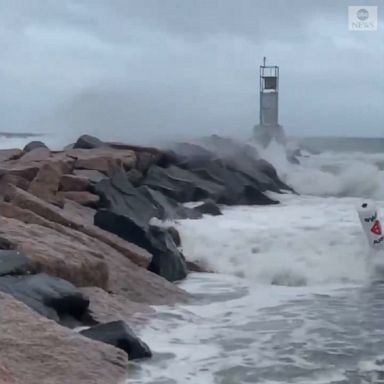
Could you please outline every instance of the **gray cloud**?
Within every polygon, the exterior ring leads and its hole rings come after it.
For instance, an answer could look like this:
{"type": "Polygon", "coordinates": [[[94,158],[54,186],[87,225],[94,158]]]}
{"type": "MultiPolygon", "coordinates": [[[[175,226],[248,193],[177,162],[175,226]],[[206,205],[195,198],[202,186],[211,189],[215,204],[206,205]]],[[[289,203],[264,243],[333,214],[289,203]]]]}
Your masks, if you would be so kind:
{"type": "MultiPolygon", "coordinates": [[[[237,0],[84,0],[59,2],[55,0],[0,0],[0,43],[2,54],[0,62],[0,112],[2,116],[2,130],[41,130],[74,136],[82,132],[95,133],[102,137],[140,141],[153,141],[171,136],[185,137],[213,132],[248,137],[258,117],[258,65],[265,54],[272,64],[281,65],[280,120],[290,134],[384,135],[384,43],[383,22],[377,32],[350,32],[347,28],[347,6],[359,3],[342,0],[237,0]]],[[[378,1],[363,1],[367,5],[380,5],[378,1]]]]}

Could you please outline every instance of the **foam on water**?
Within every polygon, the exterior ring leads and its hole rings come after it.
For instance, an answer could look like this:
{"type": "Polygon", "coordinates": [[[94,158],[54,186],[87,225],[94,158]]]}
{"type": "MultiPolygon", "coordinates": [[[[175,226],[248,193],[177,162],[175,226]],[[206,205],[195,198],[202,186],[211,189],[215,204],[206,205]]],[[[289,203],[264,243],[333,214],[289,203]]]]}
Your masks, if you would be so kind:
{"type": "Polygon", "coordinates": [[[355,209],[360,200],[353,198],[324,198],[305,196],[284,195],[280,197],[282,204],[278,206],[256,207],[230,207],[223,210],[224,216],[206,217],[201,221],[187,220],[179,223],[178,227],[181,233],[184,253],[193,260],[203,260],[216,271],[241,276],[253,281],[264,284],[303,285],[351,282],[366,280],[368,271],[366,265],[367,245],[359,223],[355,209]]]}
{"type": "Polygon", "coordinates": [[[318,196],[358,197],[384,200],[384,151],[381,153],[366,153],[360,152],[348,153],[326,152],[316,155],[307,155],[300,158],[300,165],[288,163],[284,148],[275,142],[272,142],[270,146],[265,150],[258,148],[261,156],[272,163],[276,168],[280,177],[302,194],[318,196]]]}
{"type": "Polygon", "coordinates": [[[206,383],[224,384],[243,383],[280,384],[285,383],[322,384],[379,383],[384,374],[380,358],[384,345],[384,333],[382,325],[384,314],[384,286],[371,284],[370,258],[381,258],[378,254],[369,254],[365,237],[361,229],[356,210],[362,199],[373,199],[384,210],[384,154],[349,154],[325,153],[301,159],[301,165],[290,164],[278,145],[273,145],[261,154],[276,166],[280,176],[303,195],[273,195],[282,202],[280,206],[254,207],[223,207],[224,216],[205,216],[201,221],[185,220],[176,224],[181,234],[184,254],[191,260],[205,261],[217,274],[194,274],[181,285],[195,296],[195,303],[174,308],[157,307],[158,315],[145,327],[137,330],[155,351],[154,360],[137,364],[131,373],[130,383],[157,383],[161,384],[206,383]]]}

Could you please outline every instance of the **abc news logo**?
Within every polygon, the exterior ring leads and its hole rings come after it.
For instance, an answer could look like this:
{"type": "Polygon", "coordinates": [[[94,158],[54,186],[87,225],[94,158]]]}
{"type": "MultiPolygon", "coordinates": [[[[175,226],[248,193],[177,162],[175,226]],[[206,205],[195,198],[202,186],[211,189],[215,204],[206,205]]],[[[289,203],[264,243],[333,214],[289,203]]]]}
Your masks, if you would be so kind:
{"type": "Polygon", "coordinates": [[[348,24],[349,30],[354,31],[377,31],[378,27],[378,6],[348,6],[348,24]]]}

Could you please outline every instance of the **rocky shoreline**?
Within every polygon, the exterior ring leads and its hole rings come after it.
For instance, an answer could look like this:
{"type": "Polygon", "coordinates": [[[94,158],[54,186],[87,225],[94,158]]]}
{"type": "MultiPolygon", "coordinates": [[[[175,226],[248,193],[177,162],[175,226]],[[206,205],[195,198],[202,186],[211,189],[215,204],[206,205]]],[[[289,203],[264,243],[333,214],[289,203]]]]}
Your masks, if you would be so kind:
{"type": "Polygon", "coordinates": [[[128,324],[134,313],[152,313],[151,305],[172,304],[189,301],[189,295],[173,283],[185,278],[189,271],[205,271],[206,267],[188,261],[188,255],[184,255],[177,230],[157,224],[159,220],[198,219],[204,214],[220,215],[220,204],[231,205],[247,204],[252,205],[279,204],[266,195],[267,190],[279,193],[292,190],[279,179],[274,167],[259,157],[255,148],[213,135],[194,143],[177,143],[168,150],[105,142],[84,134],[73,144],[60,151],[52,151],[41,142],[33,141],[23,149],[0,150],[0,346],[0,384],[27,384],[120,383],[129,375],[128,360],[151,357],[150,348],[133,333],[128,324]],[[195,208],[185,207],[186,202],[199,202],[195,208]],[[78,333],[73,329],[80,326],[89,328],[78,333]]]}

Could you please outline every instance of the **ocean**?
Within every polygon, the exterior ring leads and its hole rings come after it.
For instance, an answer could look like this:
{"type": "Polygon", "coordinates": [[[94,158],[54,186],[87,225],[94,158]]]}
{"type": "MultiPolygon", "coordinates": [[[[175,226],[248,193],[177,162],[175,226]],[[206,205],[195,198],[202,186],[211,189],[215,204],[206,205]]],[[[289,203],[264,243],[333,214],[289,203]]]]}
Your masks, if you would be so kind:
{"type": "MultiPolygon", "coordinates": [[[[193,295],[193,300],[186,305],[156,307],[156,314],[132,326],[154,351],[153,359],[131,364],[128,384],[232,384],[251,383],[270,384],[293,383],[318,384],[343,384],[384,383],[384,285],[372,269],[384,254],[370,252],[355,209],[364,201],[374,202],[384,212],[384,139],[303,139],[304,148],[299,165],[287,162],[283,148],[276,144],[259,153],[274,164],[281,178],[294,188],[299,194],[270,195],[282,201],[278,206],[248,206],[222,207],[223,216],[206,216],[200,220],[183,220],[175,223],[181,235],[184,253],[188,259],[206,262],[216,273],[207,274],[193,273],[179,285],[193,295]]],[[[12,139],[3,139],[0,146],[5,148],[12,139]]]]}
{"type": "Polygon", "coordinates": [[[384,383],[384,286],[373,277],[371,258],[384,258],[384,254],[370,254],[355,208],[363,201],[375,202],[384,212],[384,139],[306,139],[303,144],[308,150],[301,159],[300,166],[286,162],[284,151],[277,145],[273,145],[261,154],[275,165],[281,177],[301,194],[273,195],[281,201],[280,206],[258,207],[240,206],[223,208],[224,216],[207,216],[198,221],[186,220],[176,223],[182,238],[184,255],[193,260],[202,260],[215,270],[215,274],[192,274],[181,286],[195,296],[192,304],[173,307],[157,307],[157,313],[139,332],[155,351],[153,360],[135,364],[128,383],[184,384],[240,384],[244,383],[277,384],[287,383],[324,384],[343,384],[384,383]]]}

